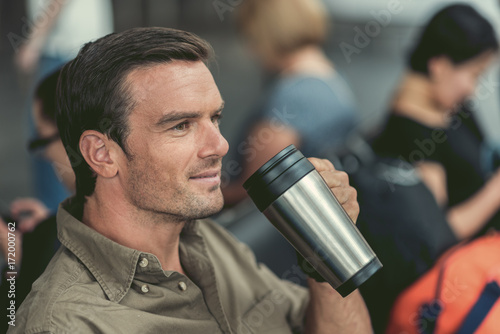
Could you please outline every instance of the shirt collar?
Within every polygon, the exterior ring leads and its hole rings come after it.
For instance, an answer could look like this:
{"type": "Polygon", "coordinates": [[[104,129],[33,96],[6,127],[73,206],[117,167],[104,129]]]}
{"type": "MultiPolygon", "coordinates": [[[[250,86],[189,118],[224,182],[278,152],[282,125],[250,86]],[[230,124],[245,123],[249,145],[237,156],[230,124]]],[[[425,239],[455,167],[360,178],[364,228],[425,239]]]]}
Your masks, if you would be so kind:
{"type": "MultiPolygon", "coordinates": [[[[83,204],[74,198],[69,198],[60,204],[57,215],[58,237],[62,244],[70,250],[88,269],[98,282],[103,289],[108,298],[112,301],[119,302],[129,290],[137,270],[142,268],[138,268],[140,258],[145,257],[156,260],[160,269],[161,266],[155,255],[143,252],[123,246],[107,238],[93,229],[81,222],[81,218],[83,210],[83,204]]],[[[201,237],[199,229],[199,222],[195,221],[190,223],[186,224],[181,234],[181,243],[186,236],[193,235],[201,237]]]]}

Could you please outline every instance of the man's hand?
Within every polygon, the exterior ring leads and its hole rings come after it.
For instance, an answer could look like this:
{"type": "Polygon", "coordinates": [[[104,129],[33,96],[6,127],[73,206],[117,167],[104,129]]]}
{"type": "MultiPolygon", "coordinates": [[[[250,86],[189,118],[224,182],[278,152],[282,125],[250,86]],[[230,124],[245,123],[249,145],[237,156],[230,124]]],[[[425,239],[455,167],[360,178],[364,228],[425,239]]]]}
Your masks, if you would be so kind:
{"type": "Polygon", "coordinates": [[[357,201],[357,193],[355,189],[349,185],[349,179],[347,173],[336,170],[331,162],[325,159],[309,158],[308,160],[310,161],[323,178],[339,202],[343,207],[354,223],[357,219],[359,214],[359,205],[357,201]]]}
{"type": "MultiPolygon", "coordinates": [[[[366,334],[372,333],[370,318],[364,302],[358,290],[353,292],[344,299],[327,283],[320,283],[309,277],[308,282],[310,294],[310,300],[306,316],[306,333],[311,334],[327,333],[366,334]]],[[[352,220],[356,222],[359,212],[359,205],[357,201],[357,194],[355,189],[349,185],[348,175],[344,172],[335,170],[334,166],[330,161],[316,158],[309,158],[309,160],[320,174],[328,185],[339,202],[344,208],[352,220]]]]}

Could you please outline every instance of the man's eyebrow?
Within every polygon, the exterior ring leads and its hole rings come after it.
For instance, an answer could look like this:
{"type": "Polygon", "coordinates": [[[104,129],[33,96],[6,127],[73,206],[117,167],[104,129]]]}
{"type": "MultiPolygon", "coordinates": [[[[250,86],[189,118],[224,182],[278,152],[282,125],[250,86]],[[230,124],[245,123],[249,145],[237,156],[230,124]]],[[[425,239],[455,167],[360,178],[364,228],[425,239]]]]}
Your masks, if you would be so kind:
{"type": "MultiPolygon", "coordinates": [[[[163,126],[166,124],[172,123],[185,119],[201,118],[202,114],[201,112],[183,111],[173,111],[166,115],[164,115],[156,122],[156,126],[159,127],[163,126]]],[[[224,107],[225,102],[223,101],[218,109],[213,112],[213,114],[216,114],[221,113],[224,107]]]]}
{"type": "Polygon", "coordinates": [[[215,114],[220,113],[221,113],[224,108],[225,104],[225,100],[224,102],[223,100],[220,106],[215,112],[215,114]]]}
{"type": "Polygon", "coordinates": [[[197,118],[201,117],[201,113],[199,112],[183,112],[175,111],[165,115],[164,115],[156,122],[156,126],[159,127],[163,126],[163,125],[171,123],[176,122],[183,119],[197,118]]]}

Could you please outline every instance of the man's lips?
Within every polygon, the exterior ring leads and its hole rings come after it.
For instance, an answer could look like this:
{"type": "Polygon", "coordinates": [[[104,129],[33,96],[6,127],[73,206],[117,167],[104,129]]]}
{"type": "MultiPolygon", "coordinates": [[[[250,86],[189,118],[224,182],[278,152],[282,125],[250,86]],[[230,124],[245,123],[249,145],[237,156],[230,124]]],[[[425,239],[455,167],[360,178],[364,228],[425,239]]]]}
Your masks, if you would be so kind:
{"type": "Polygon", "coordinates": [[[216,184],[220,182],[220,169],[215,169],[213,170],[212,170],[201,173],[195,175],[190,177],[190,180],[201,182],[214,183],[216,184]]]}
{"type": "Polygon", "coordinates": [[[191,179],[204,178],[216,177],[219,176],[220,172],[220,169],[215,169],[213,170],[207,171],[190,177],[191,179]]]}

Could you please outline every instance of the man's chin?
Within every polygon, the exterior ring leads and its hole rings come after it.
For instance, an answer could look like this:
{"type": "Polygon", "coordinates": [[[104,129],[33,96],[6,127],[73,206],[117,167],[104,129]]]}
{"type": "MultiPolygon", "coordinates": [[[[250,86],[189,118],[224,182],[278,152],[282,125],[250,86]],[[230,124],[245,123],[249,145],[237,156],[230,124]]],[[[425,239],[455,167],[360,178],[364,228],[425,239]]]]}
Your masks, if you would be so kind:
{"type": "Polygon", "coordinates": [[[221,197],[219,203],[213,207],[213,211],[210,215],[206,216],[209,217],[218,213],[223,209],[224,204],[224,200],[222,196],[221,197]]]}
{"type": "Polygon", "coordinates": [[[199,215],[195,218],[197,219],[201,219],[208,218],[218,213],[223,209],[224,201],[222,194],[219,197],[207,205],[205,209],[201,212],[199,212],[199,215]]]}

